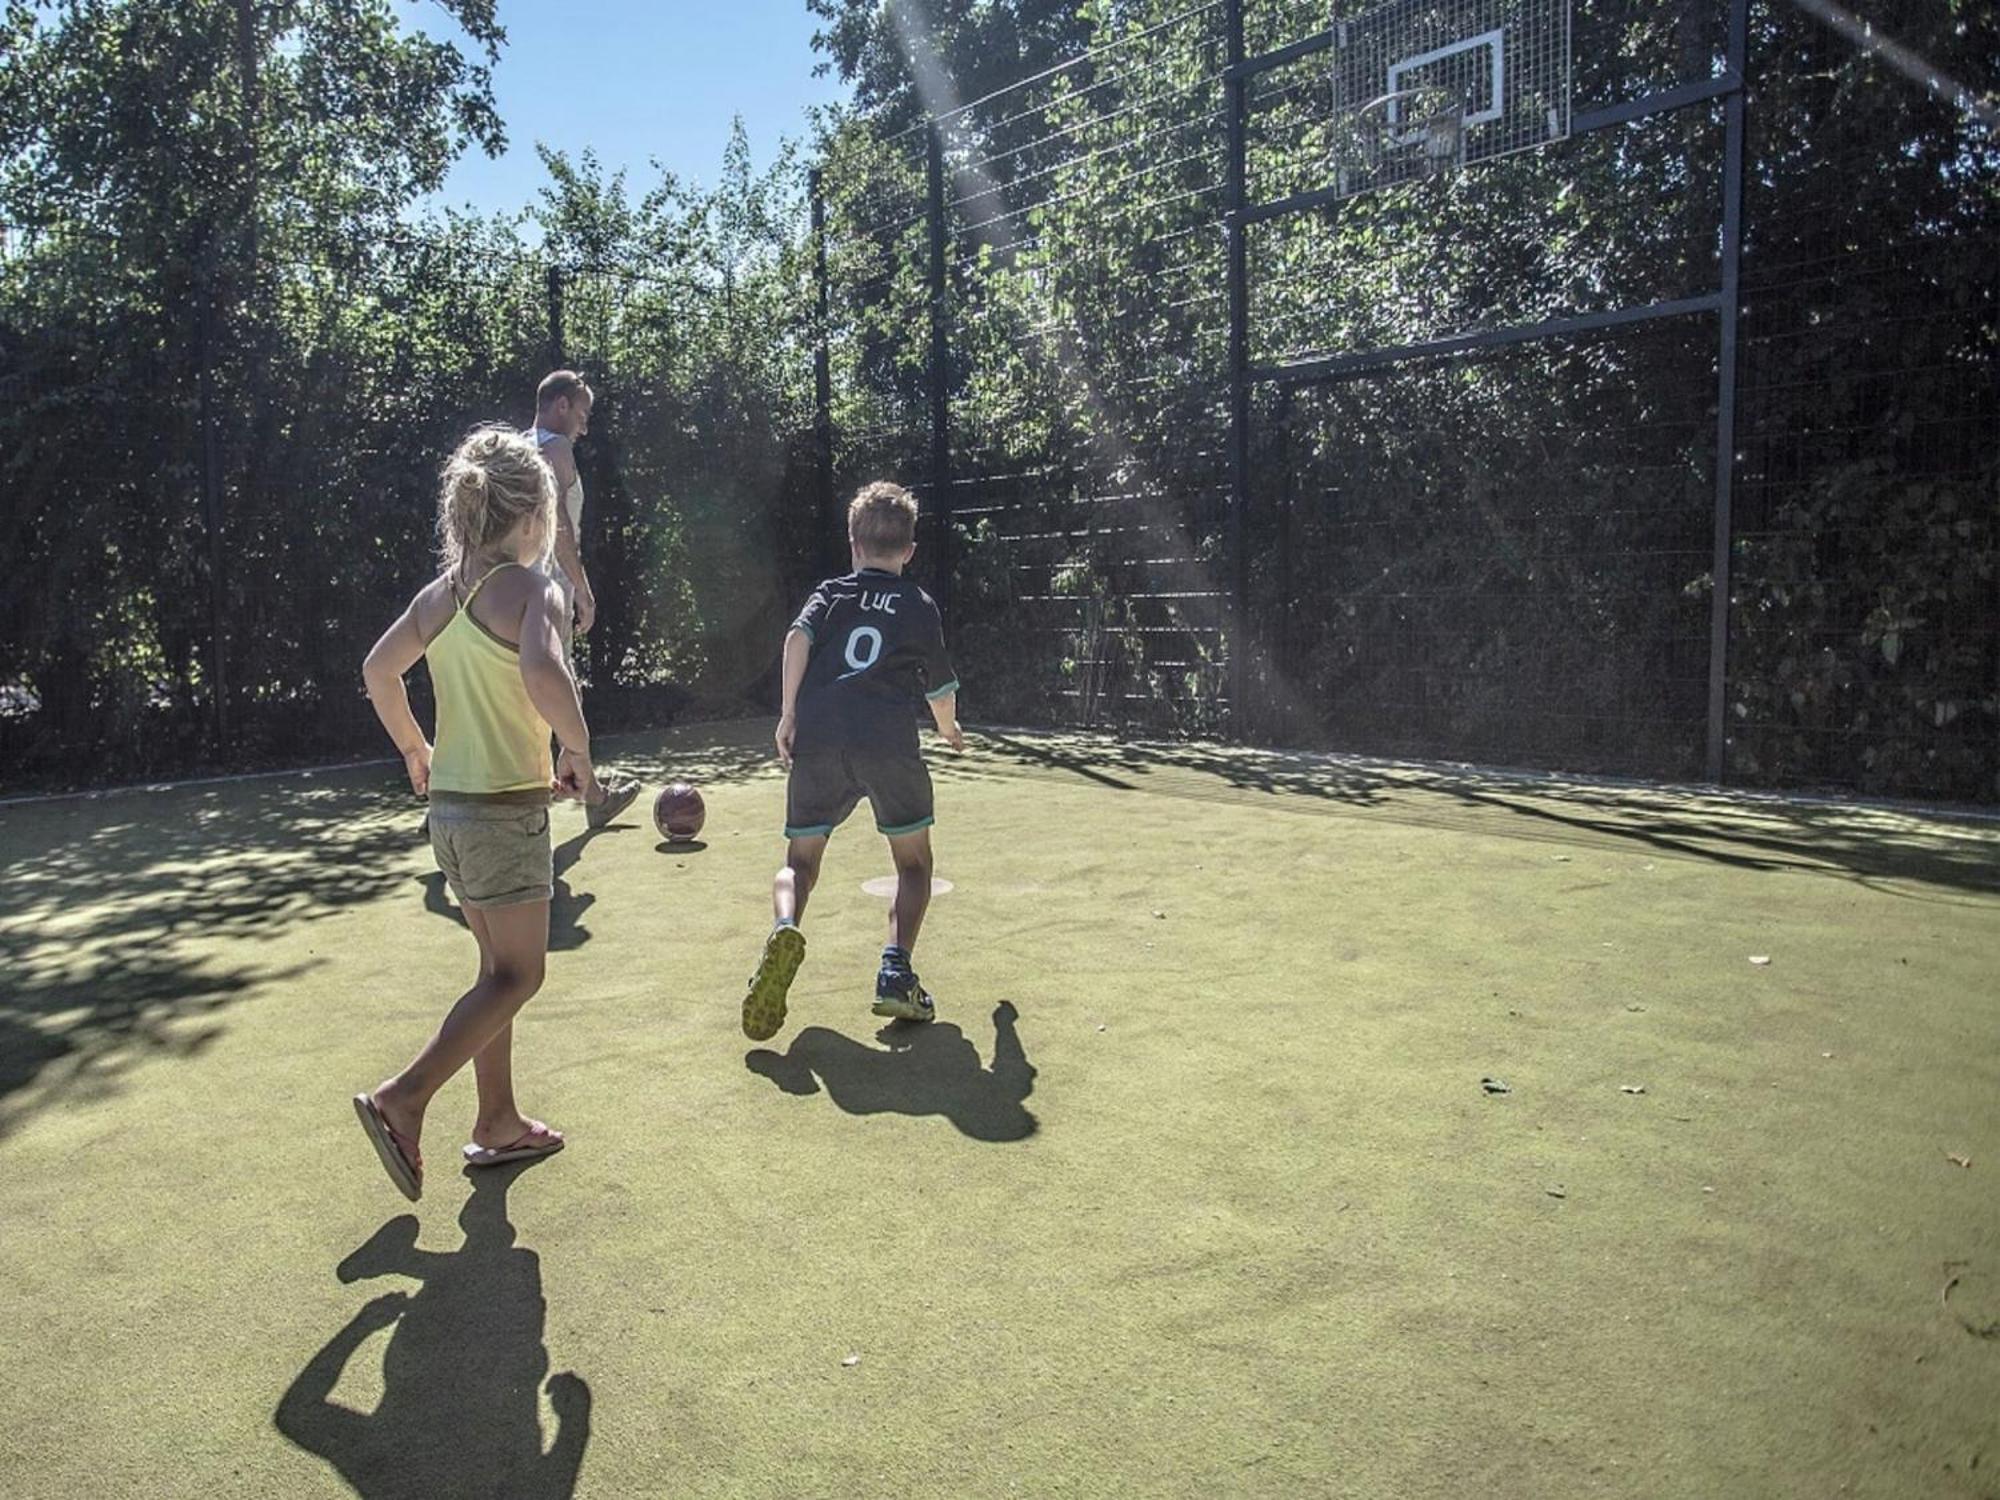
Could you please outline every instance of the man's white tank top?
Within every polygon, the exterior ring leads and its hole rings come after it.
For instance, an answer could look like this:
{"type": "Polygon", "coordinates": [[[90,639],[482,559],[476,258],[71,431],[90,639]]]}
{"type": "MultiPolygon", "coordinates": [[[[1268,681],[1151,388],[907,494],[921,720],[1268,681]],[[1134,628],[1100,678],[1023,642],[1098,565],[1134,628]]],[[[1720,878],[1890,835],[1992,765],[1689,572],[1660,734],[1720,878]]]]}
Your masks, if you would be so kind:
{"type": "MultiPolygon", "coordinates": [[[[580,544],[584,506],[584,487],[579,473],[559,501],[567,515],[573,532],[580,544]]],[[[566,592],[574,589],[573,581],[569,579],[551,551],[546,571],[561,584],[566,592]]],[[[537,426],[531,429],[531,435],[539,450],[563,435],[537,426]]]]}

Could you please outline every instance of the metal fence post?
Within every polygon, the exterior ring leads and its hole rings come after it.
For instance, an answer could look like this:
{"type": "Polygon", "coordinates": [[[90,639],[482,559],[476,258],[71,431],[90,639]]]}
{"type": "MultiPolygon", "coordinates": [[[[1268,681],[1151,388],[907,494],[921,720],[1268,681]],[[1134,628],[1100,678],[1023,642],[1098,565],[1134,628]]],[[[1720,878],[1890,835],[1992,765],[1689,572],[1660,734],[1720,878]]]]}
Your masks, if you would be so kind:
{"type": "Polygon", "coordinates": [[[953,504],[950,489],[949,432],[949,359],[943,145],[941,125],[933,119],[927,129],[927,208],[929,251],[930,342],[928,364],[930,408],[930,474],[931,504],[937,519],[935,536],[940,555],[935,573],[940,608],[949,618],[956,559],[952,533],[953,504]]]}
{"type": "Polygon", "coordinates": [[[826,210],[821,169],[811,169],[809,187],[816,298],[816,318],[814,340],[815,529],[817,538],[815,556],[823,574],[841,571],[838,551],[839,529],[834,500],[830,357],[830,294],[826,236],[826,210]]]}
{"type": "Polygon", "coordinates": [[[1246,205],[1246,162],[1247,80],[1239,70],[1245,59],[1243,0],[1225,0],[1228,68],[1224,84],[1227,133],[1225,213],[1227,261],[1229,419],[1228,444],[1229,492],[1226,535],[1230,569],[1228,618],[1232,621],[1228,669],[1229,720],[1233,734],[1241,739],[1247,732],[1246,696],[1250,681],[1245,658],[1251,633],[1248,617],[1248,565],[1244,524],[1248,499],[1250,450],[1250,386],[1248,376],[1248,301],[1245,209],[1246,205]]]}
{"type": "Polygon", "coordinates": [[[213,249],[204,251],[199,274],[197,321],[197,394],[201,455],[200,472],[207,547],[209,634],[209,662],[216,754],[227,757],[230,747],[229,699],[226,663],[224,553],[222,535],[221,461],[215,426],[213,379],[215,326],[213,249]]]}
{"type": "MultiPolygon", "coordinates": [[[[1277,595],[1273,635],[1271,672],[1278,688],[1287,686],[1294,661],[1291,648],[1294,621],[1292,552],[1294,500],[1296,491],[1294,417],[1294,391],[1289,385],[1279,388],[1273,420],[1276,448],[1273,466],[1280,484],[1274,530],[1275,587],[1277,595]]],[[[1292,727],[1287,713],[1279,728],[1289,733],[1292,727]]],[[[1280,698],[1280,705],[1288,707],[1290,701],[1288,689],[1280,698]]]]}
{"type": "Polygon", "coordinates": [[[1733,486],[1736,454],[1738,337],[1745,158],[1745,119],[1748,78],[1748,0],[1730,0],[1727,69],[1738,85],[1726,97],[1719,313],[1718,388],[1710,649],[1707,718],[1706,777],[1720,784],[1726,771],[1727,667],[1731,611],[1733,520],[1733,486]]]}
{"type": "Polygon", "coordinates": [[[560,265],[550,265],[546,273],[548,333],[548,360],[551,369],[559,369],[565,366],[564,289],[564,275],[560,265]]]}

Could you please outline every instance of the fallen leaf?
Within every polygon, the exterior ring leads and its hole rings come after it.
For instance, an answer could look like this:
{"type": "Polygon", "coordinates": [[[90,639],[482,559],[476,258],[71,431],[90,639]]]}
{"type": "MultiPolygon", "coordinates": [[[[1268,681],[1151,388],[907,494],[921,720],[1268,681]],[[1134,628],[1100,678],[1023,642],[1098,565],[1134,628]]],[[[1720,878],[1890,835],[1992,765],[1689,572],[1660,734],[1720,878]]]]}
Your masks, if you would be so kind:
{"type": "Polygon", "coordinates": [[[1560,1186],[1544,1189],[1545,1193],[1552,1198],[1562,1199],[1566,1198],[1566,1190],[1560,1186]]]}
{"type": "Polygon", "coordinates": [[[1621,1092],[1630,1095],[1642,1095],[1647,1092],[1646,1086],[1628,1084],[1620,1086],[1621,1092]]]}
{"type": "Polygon", "coordinates": [[[1755,966],[1769,966],[1773,960],[1767,955],[1754,955],[1749,957],[1749,963],[1755,966]]]}
{"type": "Polygon", "coordinates": [[[1552,856],[1553,862],[1571,862],[1571,856],[1565,855],[1556,855],[1552,856]]]}
{"type": "Polygon", "coordinates": [[[1972,1162],[1970,1158],[1960,1153],[1947,1153],[1947,1161],[1963,1169],[1970,1169],[1972,1162]]]}
{"type": "Polygon", "coordinates": [[[1507,1094],[1512,1092],[1511,1087],[1501,1080],[1491,1077],[1486,1077],[1481,1080],[1482,1088],[1489,1094],[1507,1094]]]}
{"type": "Polygon", "coordinates": [[[857,1367],[861,1361],[861,1357],[858,1353],[845,1356],[841,1362],[844,1367],[850,1368],[857,1367]]]}
{"type": "Polygon", "coordinates": [[[1162,910],[1157,909],[1152,912],[1152,916],[1156,919],[1165,919],[1166,913],[1162,910]]]}
{"type": "Polygon", "coordinates": [[[1834,1056],[1833,1052],[1829,1051],[1824,1051],[1820,1054],[1823,1059],[1832,1059],[1834,1056]]]}
{"type": "Polygon", "coordinates": [[[1632,1003],[1626,1005],[1625,1009],[1629,1012],[1643,1012],[1647,1009],[1643,1004],[1632,1003]]]}
{"type": "Polygon", "coordinates": [[[1107,1026],[1103,1024],[1099,1024],[1096,1029],[1101,1033],[1107,1031],[1107,1026]]]}

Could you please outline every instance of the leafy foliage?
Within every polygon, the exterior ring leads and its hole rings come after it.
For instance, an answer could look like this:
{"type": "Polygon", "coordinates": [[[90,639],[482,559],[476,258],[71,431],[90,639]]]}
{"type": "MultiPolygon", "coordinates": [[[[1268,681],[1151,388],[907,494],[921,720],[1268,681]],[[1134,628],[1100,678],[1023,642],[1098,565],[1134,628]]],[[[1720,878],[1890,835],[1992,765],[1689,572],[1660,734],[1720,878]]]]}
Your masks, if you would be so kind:
{"type": "MultiPolygon", "coordinates": [[[[0,749],[33,774],[106,774],[365,749],[376,742],[353,666],[380,621],[427,572],[433,469],[471,422],[525,419],[534,379],[558,359],[586,369],[601,395],[582,463],[594,510],[585,545],[604,607],[585,652],[599,721],[635,721],[765,693],[785,612],[809,574],[840,559],[837,498],[863,479],[892,474],[926,489],[919,571],[943,588],[975,713],[1664,776],[1698,775],[1708,712],[1717,368],[1713,320],[1693,319],[1256,394],[1247,511],[1229,515],[1223,7],[1171,0],[806,0],[853,106],[827,112],[811,149],[755,171],[739,131],[713,188],[608,174],[594,157],[543,153],[548,185],[517,214],[416,216],[456,153],[503,142],[488,72],[504,41],[491,0],[446,0],[456,42],[410,33],[386,0],[11,0],[0,28],[0,466],[14,569],[0,597],[0,749]],[[938,119],[945,205],[948,482],[931,482],[932,292],[926,120],[938,119]],[[830,378],[824,430],[815,407],[814,355],[823,338],[830,378]],[[806,164],[824,200],[825,237],[808,228],[806,164]]],[[[1726,702],[1732,779],[1986,800],[2000,797],[2000,394],[1992,377],[2000,320],[2000,154],[1990,133],[1780,0],[1755,3],[1726,702]]],[[[1256,226],[1247,236],[1252,364],[1308,359],[1706,292],[1719,276],[1722,110],[1704,106],[1256,226]]],[[[1614,104],[1721,68],[1723,1],[1575,0],[1576,108],[1614,104]]],[[[1323,55],[1266,74],[1250,88],[1245,186],[1253,203],[1325,186],[1333,128],[1323,55]]],[[[2000,83],[2000,13],[1970,0],[1899,0],[1873,19],[1976,90],[2000,83]]],[[[1325,0],[1245,0],[1252,53],[1323,28],[1325,0]]]]}

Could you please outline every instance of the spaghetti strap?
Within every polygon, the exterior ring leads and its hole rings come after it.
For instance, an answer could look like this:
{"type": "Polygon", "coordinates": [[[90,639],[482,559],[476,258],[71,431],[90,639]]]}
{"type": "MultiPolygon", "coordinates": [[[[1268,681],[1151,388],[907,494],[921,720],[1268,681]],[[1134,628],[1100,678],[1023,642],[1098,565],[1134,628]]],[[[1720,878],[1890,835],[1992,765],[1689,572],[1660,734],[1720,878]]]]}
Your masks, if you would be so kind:
{"type": "Polygon", "coordinates": [[[488,581],[498,573],[509,568],[522,568],[523,564],[516,562],[498,564],[487,572],[472,589],[458,606],[461,612],[468,611],[488,581]]]}

